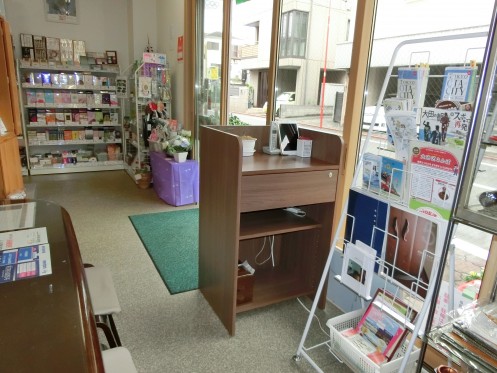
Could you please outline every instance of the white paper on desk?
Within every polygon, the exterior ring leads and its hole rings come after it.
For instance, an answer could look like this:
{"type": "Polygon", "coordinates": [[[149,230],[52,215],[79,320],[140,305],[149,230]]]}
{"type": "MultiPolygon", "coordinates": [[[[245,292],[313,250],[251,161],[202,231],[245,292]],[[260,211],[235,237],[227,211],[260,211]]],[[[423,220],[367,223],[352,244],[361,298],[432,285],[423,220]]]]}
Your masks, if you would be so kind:
{"type": "Polygon", "coordinates": [[[40,228],[36,228],[6,232],[0,233],[0,251],[8,249],[19,248],[34,245],[44,244],[48,243],[48,240],[46,227],[42,227],[40,228]]]}
{"type": "Polygon", "coordinates": [[[24,203],[4,205],[0,205],[0,232],[10,230],[30,228],[34,227],[35,210],[36,204],[35,202],[27,202],[29,203],[24,203]]]}

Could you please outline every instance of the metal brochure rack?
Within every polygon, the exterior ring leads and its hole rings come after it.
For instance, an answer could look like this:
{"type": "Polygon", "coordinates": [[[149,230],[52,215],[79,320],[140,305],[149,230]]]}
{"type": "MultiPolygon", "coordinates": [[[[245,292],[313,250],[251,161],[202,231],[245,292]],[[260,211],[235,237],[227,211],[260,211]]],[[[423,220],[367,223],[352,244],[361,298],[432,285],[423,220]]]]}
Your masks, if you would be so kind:
{"type": "MultiPolygon", "coordinates": [[[[348,198],[340,217],[336,230],[333,237],[331,249],[311,308],[307,322],[294,359],[298,362],[303,356],[317,372],[323,372],[307,352],[321,346],[326,346],[333,355],[337,357],[339,361],[347,363],[351,369],[358,371],[401,372],[414,370],[420,351],[414,348],[416,337],[424,334],[424,321],[431,303],[437,284],[435,279],[440,277],[443,270],[438,266],[442,256],[446,256],[448,249],[444,248],[438,252],[423,251],[423,260],[429,259],[433,263],[431,273],[428,279],[413,281],[408,289],[393,278],[393,272],[403,270],[391,265],[387,267],[384,255],[376,256],[376,266],[388,269],[381,274],[384,281],[384,288],[391,285],[401,288],[412,299],[413,303],[417,303],[419,309],[417,320],[412,327],[410,340],[405,342],[401,349],[402,356],[397,356],[397,362],[389,367],[385,367],[387,363],[367,370],[362,364],[350,366],[350,360],[334,353],[334,345],[330,339],[310,347],[304,347],[307,338],[321,293],[328,278],[334,251],[339,241],[347,243],[346,239],[338,237],[343,230],[345,221],[350,218],[348,211],[350,199],[348,198]],[[424,301],[420,300],[419,294],[420,290],[424,293],[424,301]]],[[[447,226],[447,221],[440,219],[429,219],[424,215],[409,209],[406,204],[391,198],[390,190],[386,198],[355,187],[358,183],[364,160],[364,156],[373,131],[373,125],[371,125],[359,156],[358,164],[352,182],[352,190],[360,189],[363,193],[391,206],[398,206],[417,216],[421,216],[436,224],[438,228],[437,237],[438,241],[437,248],[442,247],[449,237],[446,236],[447,226]]],[[[488,37],[486,32],[444,36],[428,38],[423,38],[401,42],[394,50],[379,97],[371,123],[375,123],[379,113],[392,73],[399,50],[405,47],[413,53],[410,47],[425,43],[436,43],[488,37]]],[[[386,228],[374,227],[371,233],[371,241],[376,233],[383,234],[384,241],[391,235],[386,228]]],[[[408,179],[412,176],[408,172],[404,172],[404,177],[408,179]]],[[[370,297],[362,297],[361,302],[364,307],[364,299],[369,301],[370,297]]],[[[397,255],[398,245],[397,242],[395,255],[397,255]]],[[[349,343],[348,349],[353,346],[349,343]]],[[[340,281],[340,277],[335,277],[340,281]]]]}

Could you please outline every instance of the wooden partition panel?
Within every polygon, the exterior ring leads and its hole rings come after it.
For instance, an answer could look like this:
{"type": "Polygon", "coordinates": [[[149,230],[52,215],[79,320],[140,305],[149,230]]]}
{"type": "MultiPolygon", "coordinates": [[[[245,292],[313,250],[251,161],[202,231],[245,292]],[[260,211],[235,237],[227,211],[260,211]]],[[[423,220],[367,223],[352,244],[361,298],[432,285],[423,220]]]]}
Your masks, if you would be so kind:
{"type": "Polygon", "coordinates": [[[238,237],[240,217],[238,213],[240,194],[241,160],[241,148],[239,138],[214,128],[201,127],[200,166],[199,264],[199,287],[205,297],[226,327],[230,334],[234,334],[235,324],[235,307],[232,300],[236,297],[236,277],[238,253],[238,237]],[[211,187],[215,183],[220,187],[211,187]]]}

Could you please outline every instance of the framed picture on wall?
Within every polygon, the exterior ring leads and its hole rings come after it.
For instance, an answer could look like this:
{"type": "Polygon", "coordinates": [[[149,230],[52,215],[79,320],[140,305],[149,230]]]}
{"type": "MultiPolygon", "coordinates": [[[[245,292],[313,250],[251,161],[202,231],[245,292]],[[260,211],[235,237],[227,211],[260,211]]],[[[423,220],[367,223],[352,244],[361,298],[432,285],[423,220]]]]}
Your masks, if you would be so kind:
{"type": "Polygon", "coordinates": [[[44,0],[45,12],[46,20],[52,22],[57,22],[74,24],[78,24],[79,22],[77,14],[77,0],[44,0]]]}
{"type": "Polygon", "coordinates": [[[106,58],[107,64],[117,64],[117,52],[115,51],[106,51],[105,54],[106,54],[106,58]]]}

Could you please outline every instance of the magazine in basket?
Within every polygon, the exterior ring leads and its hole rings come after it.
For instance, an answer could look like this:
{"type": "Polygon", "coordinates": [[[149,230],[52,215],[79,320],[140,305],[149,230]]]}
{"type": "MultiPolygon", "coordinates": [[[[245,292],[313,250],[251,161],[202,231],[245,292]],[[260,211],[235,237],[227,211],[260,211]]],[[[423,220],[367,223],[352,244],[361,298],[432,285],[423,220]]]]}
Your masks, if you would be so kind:
{"type": "Polygon", "coordinates": [[[342,332],[342,335],[346,337],[356,348],[378,365],[390,360],[394,355],[397,349],[405,339],[408,330],[412,330],[413,322],[417,316],[417,312],[413,310],[398,298],[383,289],[378,289],[373,299],[355,328],[348,329],[342,332]]]}

